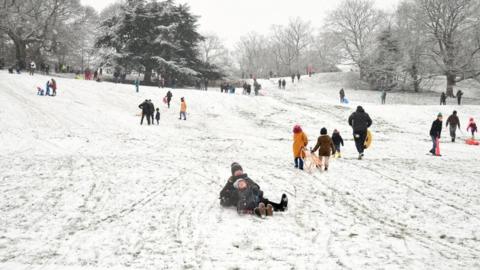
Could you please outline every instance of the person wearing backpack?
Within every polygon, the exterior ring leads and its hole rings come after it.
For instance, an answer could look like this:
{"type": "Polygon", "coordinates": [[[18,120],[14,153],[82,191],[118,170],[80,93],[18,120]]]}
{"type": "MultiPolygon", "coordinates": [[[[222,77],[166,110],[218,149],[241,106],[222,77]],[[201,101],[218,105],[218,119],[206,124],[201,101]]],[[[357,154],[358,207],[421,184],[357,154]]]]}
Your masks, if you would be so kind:
{"type": "Polygon", "coordinates": [[[288,198],[286,194],[282,195],[280,203],[274,203],[263,197],[263,192],[260,188],[260,186],[251,179],[248,176],[243,170],[242,166],[238,163],[235,162],[231,164],[231,176],[220,193],[220,204],[224,207],[236,207],[238,213],[241,214],[252,213],[260,217],[268,216],[272,216],[274,211],[284,211],[288,209],[288,198]]]}

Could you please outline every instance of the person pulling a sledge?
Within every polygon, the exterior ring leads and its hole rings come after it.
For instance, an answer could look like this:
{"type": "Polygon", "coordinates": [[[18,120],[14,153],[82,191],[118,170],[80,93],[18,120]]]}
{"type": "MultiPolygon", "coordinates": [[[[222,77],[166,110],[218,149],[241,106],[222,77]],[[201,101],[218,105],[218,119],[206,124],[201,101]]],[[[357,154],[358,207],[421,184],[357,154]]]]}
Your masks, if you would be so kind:
{"type": "Polygon", "coordinates": [[[232,175],[229,179],[220,193],[220,204],[224,207],[236,206],[238,214],[253,213],[259,217],[272,216],[274,211],[283,211],[287,210],[288,204],[288,199],[286,194],[283,194],[280,203],[274,203],[263,197],[263,192],[258,184],[251,180],[246,173],[244,173],[243,169],[239,163],[231,163],[231,171],[232,175]]]}

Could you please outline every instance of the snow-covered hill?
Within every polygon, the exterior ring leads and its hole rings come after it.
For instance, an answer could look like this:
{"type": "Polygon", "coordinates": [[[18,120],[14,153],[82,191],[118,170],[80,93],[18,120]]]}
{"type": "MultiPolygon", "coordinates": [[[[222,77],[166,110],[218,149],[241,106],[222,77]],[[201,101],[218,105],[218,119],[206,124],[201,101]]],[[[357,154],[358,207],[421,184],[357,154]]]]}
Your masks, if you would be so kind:
{"type": "Polygon", "coordinates": [[[380,97],[374,92],[345,89],[352,103],[348,106],[338,105],[338,90],[345,78],[340,74],[322,74],[288,86],[286,91],[277,90],[275,79],[261,82],[265,89],[259,97],[220,94],[216,91],[173,90],[174,102],[170,110],[160,103],[167,89],[142,87],[137,95],[133,86],[58,78],[58,97],[37,97],[35,86],[43,86],[49,78],[44,76],[12,75],[0,72],[0,269],[56,269],[78,270],[119,269],[480,269],[480,147],[467,146],[463,142],[449,143],[444,129],[441,159],[426,155],[430,147],[428,133],[431,123],[439,111],[447,115],[457,108],[464,127],[469,116],[480,117],[480,106],[435,106],[437,97],[422,95],[392,94],[387,98],[398,105],[378,105],[380,97]],[[219,208],[218,194],[230,173],[230,163],[238,161],[272,201],[278,201],[284,191],[290,198],[289,211],[264,220],[249,216],[238,216],[235,210],[219,208]],[[343,159],[333,161],[329,172],[310,174],[294,170],[291,150],[292,126],[301,123],[311,141],[315,141],[321,127],[340,130],[346,142],[343,159]],[[357,161],[347,117],[361,103],[373,119],[374,142],[364,161],[357,161]],[[161,107],[162,118],[159,126],[139,126],[138,105],[147,97],[161,107]],[[188,121],[178,121],[179,97],[185,97],[188,105],[188,121]]]}

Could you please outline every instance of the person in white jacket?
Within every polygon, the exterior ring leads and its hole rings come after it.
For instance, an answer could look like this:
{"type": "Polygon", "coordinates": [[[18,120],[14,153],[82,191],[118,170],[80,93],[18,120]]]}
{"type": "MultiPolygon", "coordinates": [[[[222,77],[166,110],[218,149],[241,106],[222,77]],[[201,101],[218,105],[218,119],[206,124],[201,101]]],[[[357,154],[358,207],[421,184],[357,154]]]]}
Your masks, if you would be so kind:
{"type": "Polygon", "coordinates": [[[36,65],[34,61],[33,60],[30,64],[30,75],[34,75],[35,69],[36,69],[36,65]]]}

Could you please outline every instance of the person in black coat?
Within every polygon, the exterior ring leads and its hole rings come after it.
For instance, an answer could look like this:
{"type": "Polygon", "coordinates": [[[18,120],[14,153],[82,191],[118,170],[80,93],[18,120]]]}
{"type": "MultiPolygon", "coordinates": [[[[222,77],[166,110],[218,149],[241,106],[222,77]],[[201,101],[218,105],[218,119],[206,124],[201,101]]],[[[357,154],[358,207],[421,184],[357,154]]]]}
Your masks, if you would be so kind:
{"type": "Polygon", "coordinates": [[[458,105],[461,105],[462,99],[462,97],[464,93],[460,90],[459,89],[456,95],[458,103],[458,105]]]}
{"type": "Polygon", "coordinates": [[[240,213],[251,212],[261,203],[267,206],[271,205],[273,211],[285,211],[288,206],[288,199],[285,193],[282,195],[281,203],[274,203],[263,197],[263,192],[260,188],[259,185],[249,178],[248,175],[243,172],[243,169],[239,163],[232,163],[231,170],[232,175],[229,179],[220,193],[220,204],[224,207],[229,207],[233,206],[237,207],[237,211],[240,213]],[[242,184],[246,184],[246,187],[241,187],[242,184]]]}
{"type": "Polygon", "coordinates": [[[434,121],[433,122],[430,131],[430,136],[432,140],[433,146],[431,150],[429,151],[434,155],[436,155],[436,141],[440,139],[443,126],[443,115],[440,113],[439,113],[436,120],[434,121]]]}
{"type": "Polygon", "coordinates": [[[141,124],[142,125],[143,125],[143,121],[146,116],[147,118],[148,125],[150,125],[149,108],[150,108],[148,100],[146,100],[138,106],[142,111],[141,124]]]}
{"type": "Polygon", "coordinates": [[[332,140],[336,149],[336,154],[335,152],[336,157],[341,158],[341,147],[345,146],[344,145],[344,142],[342,137],[337,129],[335,129],[332,135],[332,140]]]}
{"type": "Polygon", "coordinates": [[[362,106],[358,106],[356,112],[352,113],[348,120],[349,125],[352,127],[353,131],[354,138],[357,150],[359,154],[359,159],[363,158],[364,154],[364,144],[367,136],[367,132],[368,128],[372,125],[372,121],[369,115],[365,111],[362,106]]]}
{"type": "Polygon", "coordinates": [[[173,95],[169,90],[166,95],[166,97],[168,108],[170,108],[170,103],[172,99],[173,95]]]}
{"type": "Polygon", "coordinates": [[[155,107],[152,101],[150,100],[148,100],[149,111],[147,112],[150,114],[148,114],[150,118],[150,123],[151,121],[152,125],[154,124],[155,108],[155,107]]]}
{"type": "Polygon", "coordinates": [[[442,92],[440,100],[440,105],[446,105],[446,101],[447,97],[445,93],[446,92],[442,92]]]}

